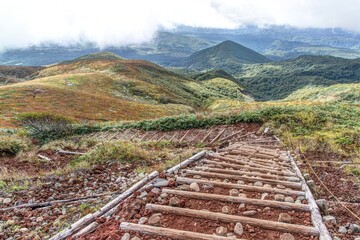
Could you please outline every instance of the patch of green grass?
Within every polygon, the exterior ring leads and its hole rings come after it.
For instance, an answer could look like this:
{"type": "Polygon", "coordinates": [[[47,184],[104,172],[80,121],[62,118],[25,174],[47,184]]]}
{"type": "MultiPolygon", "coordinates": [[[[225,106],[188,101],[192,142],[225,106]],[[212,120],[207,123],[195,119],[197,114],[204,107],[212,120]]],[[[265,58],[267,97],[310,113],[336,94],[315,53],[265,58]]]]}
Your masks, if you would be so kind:
{"type": "Polygon", "coordinates": [[[13,134],[0,134],[0,155],[15,155],[23,151],[29,150],[32,144],[31,143],[27,138],[23,137],[13,134]]]}

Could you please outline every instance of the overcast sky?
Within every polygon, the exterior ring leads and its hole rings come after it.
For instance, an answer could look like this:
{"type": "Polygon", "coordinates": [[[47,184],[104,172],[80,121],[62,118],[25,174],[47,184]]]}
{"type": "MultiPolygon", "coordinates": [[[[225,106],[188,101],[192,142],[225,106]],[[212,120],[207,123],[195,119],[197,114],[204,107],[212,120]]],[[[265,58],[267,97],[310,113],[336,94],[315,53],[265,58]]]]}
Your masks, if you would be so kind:
{"type": "Polygon", "coordinates": [[[327,28],[338,27],[353,31],[360,32],[360,0],[128,0],[8,0],[0,0],[0,49],[22,47],[43,42],[54,42],[64,44],[82,41],[92,41],[103,47],[110,45],[118,46],[151,40],[159,29],[174,29],[180,25],[199,27],[222,28],[237,28],[247,24],[266,25],[288,25],[296,27],[314,27],[327,28]]]}

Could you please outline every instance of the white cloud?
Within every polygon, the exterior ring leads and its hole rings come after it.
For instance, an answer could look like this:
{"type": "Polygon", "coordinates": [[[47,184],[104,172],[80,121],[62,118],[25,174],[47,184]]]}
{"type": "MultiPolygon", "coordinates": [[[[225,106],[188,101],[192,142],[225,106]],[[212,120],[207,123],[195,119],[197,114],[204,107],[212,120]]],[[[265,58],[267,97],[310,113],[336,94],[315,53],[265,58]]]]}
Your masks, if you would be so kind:
{"type": "Polygon", "coordinates": [[[173,29],[179,25],[185,25],[197,27],[235,28],[245,24],[268,25],[273,24],[300,27],[339,27],[354,31],[360,32],[360,0],[348,0],[344,1],[336,0],[128,0],[60,0],[1,0],[0,5],[0,49],[22,47],[43,42],[53,42],[64,44],[71,42],[88,41],[96,42],[100,46],[117,45],[117,46],[146,41],[150,40],[159,29],[173,29]]]}

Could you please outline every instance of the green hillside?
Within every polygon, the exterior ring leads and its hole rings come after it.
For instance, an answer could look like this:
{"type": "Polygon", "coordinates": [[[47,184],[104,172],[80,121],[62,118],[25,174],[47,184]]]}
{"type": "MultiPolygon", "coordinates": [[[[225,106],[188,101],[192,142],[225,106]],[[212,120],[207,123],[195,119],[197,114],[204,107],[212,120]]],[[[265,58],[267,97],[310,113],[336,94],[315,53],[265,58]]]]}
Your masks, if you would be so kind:
{"type": "Polygon", "coordinates": [[[360,102],[360,83],[355,84],[337,84],[326,87],[320,86],[308,86],[294,92],[287,97],[284,101],[300,101],[304,100],[325,101],[323,102],[332,101],[339,101],[360,102]]]}
{"type": "Polygon", "coordinates": [[[256,99],[261,100],[275,100],[285,98],[293,92],[308,85],[315,85],[328,86],[340,83],[360,83],[360,59],[346,59],[328,56],[302,56],[295,59],[281,62],[274,62],[263,64],[251,64],[243,65],[241,69],[229,73],[236,77],[241,85],[244,86],[248,93],[256,99]]]}
{"type": "Polygon", "coordinates": [[[180,67],[184,67],[196,70],[203,71],[203,70],[220,69],[233,72],[239,65],[247,63],[263,63],[271,61],[264,56],[250,49],[235,42],[227,40],[215,46],[196,52],[179,63],[174,65],[180,67]]]}

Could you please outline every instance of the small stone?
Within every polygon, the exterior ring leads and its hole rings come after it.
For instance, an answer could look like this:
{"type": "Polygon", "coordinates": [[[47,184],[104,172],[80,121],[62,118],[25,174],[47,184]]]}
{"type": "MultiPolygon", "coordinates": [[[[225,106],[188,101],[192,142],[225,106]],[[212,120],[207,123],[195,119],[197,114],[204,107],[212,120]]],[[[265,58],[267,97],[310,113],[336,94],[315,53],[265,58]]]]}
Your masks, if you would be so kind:
{"type": "Polygon", "coordinates": [[[219,226],[221,227],[217,227],[216,230],[216,235],[223,236],[225,236],[227,233],[227,228],[225,227],[219,226]]]}
{"type": "Polygon", "coordinates": [[[261,200],[265,200],[265,199],[268,195],[268,193],[262,193],[261,198],[261,200]]]}
{"type": "Polygon", "coordinates": [[[273,187],[269,184],[264,184],[263,187],[267,188],[271,188],[273,187]]]}
{"type": "Polygon", "coordinates": [[[280,213],[278,221],[280,222],[287,223],[291,223],[292,219],[292,217],[288,214],[284,213],[280,213]]]}
{"type": "Polygon", "coordinates": [[[167,198],[168,196],[168,194],[166,193],[161,193],[160,196],[162,198],[167,198]]]}
{"type": "Polygon", "coordinates": [[[294,236],[293,235],[288,233],[285,233],[280,236],[280,240],[295,240],[294,236]]]}
{"type": "Polygon", "coordinates": [[[346,234],[347,232],[347,228],[344,226],[340,226],[338,232],[341,233],[346,234]]]}
{"type": "Polygon", "coordinates": [[[238,208],[240,209],[238,210],[244,210],[245,208],[245,204],[243,203],[241,203],[238,208]]]}
{"type": "Polygon", "coordinates": [[[125,233],[122,237],[121,240],[130,240],[131,236],[129,233],[125,233]]]}
{"type": "Polygon", "coordinates": [[[25,233],[29,231],[29,229],[27,228],[21,228],[18,230],[22,233],[25,233]]]}
{"type": "Polygon", "coordinates": [[[280,189],[285,189],[286,187],[282,185],[277,185],[277,188],[280,189]]]}
{"type": "Polygon", "coordinates": [[[135,236],[136,237],[132,237],[131,240],[141,240],[139,237],[135,236]]]}
{"type": "Polygon", "coordinates": [[[162,214],[158,213],[154,214],[148,219],[148,224],[151,225],[155,225],[159,224],[159,223],[161,219],[162,214]]]}
{"type": "Polygon", "coordinates": [[[247,195],[245,193],[241,193],[237,196],[243,198],[247,198],[247,195]]]}
{"type": "Polygon", "coordinates": [[[190,189],[194,191],[199,192],[200,190],[200,189],[199,185],[195,182],[194,182],[190,184],[190,189]]]}
{"type": "Polygon", "coordinates": [[[154,188],[150,191],[153,193],[157,195],[159,195],[161,192],[162,191],[158,188],[154,188]]]}
{"type": "Polygon", "coordinates": [[[236,189],[232,189],[230,190],[229,191],[229,195],[232,196],[239,196],[239,191],[236,189]]]}
{"type": "Polygon", "coordinates": [[[324,223],[328,223],[334,225],[336,225],[336,221],[335,217],[328,215],[326,216],[324,216],[323,219],[324,223]]]}
{"type": "Polygon", "coordinates": [[[186,184],[182,184],[184,185],[180,185],[176,188],[178,189],[183,190],[189,190],[190,188],[190,186],[186,184]]]}
{"type": "Polygon", "coordinates": [[[11,203],[12,200],[9,198],[4,198],[3,200],[3,204],[7,204],[11,203]]]}
{"type": "Polygon", "coordinates": [[[306,199],[305,196],[299,196],[295,199],[301,201],[302,201],[306,199]]]}
{"type": "Polygon", "coordinates": [[[229,214],[231,210],[228,206],[223,206],[222,208],[222,212],[226,214],[229,214]]]}
{"type": "Polygon", "coordinates": [[[277,201],[284,201],[285,197],[284,195],[280,194],[275,194],[274,199],[277,201]]]}
{"type": "Polygon", "coordinates": [[[138,222],[138,224],[145,224],[148,220],[148,218],[146,217],[141,217],[138,222]]]}
{"type": "Polygon", "coordinates": [[[244,184],[245,182],[241,180],[239,180],[238,179],[237,184],[244,184]]]}
{"type": "Polygon", "coordinates": [[[36,220],[36,222],[42,222],[43,221],[43,217],[39,216],[41,217],[37,217],[36,220]]]}
{"type": "Polygon", "coordinates": [[[214,188],[215,187],[211,184],[203,184],[202,187],[204,190],[209,190],[214,188]]]}
{"type": "Polygon", "coordinates": [[[244,216],[253,216],[257,214],[257,211],[255,210],[248,210],[250,211],[246,211],[242,213],[244,216]]]}
{"type": "Polygon", "coordinates": [[[196,179],[201,179],[201,176],[199,175],[194,175],[193,178],[196,179]]]}
{"type": "Polygon", "coordinates": [[[284,200],[285,202],[294,203],[294,199],[292,197],[288,196],[287,198],[286,196],[284,200]]]}
{"type": "Polygon", "coordinates": [[[169,205],[174,206],[179,206],[180,202],[180,199],[177,197],[172,197],[171,199],[170,197],[169,204],[169,205]]]}
{"type": "Polygon", "coordinates": [[[254,186],[261,187],[263,186],[263,183],[258,181],[254,183],[254,186]]]}
{"type": "Polygon", "coordinates": [[[295,203],[297,204],[301,204],[303,203],[299,200],[296,200],[295,203]]]}
{"type": "Polygon", "coordinates": [[[235,227],[234,228],[234,233],[240,236],[242,235],[244,231],[243,228],[242,224],[240,223],[236,223],[235,227]]]}

